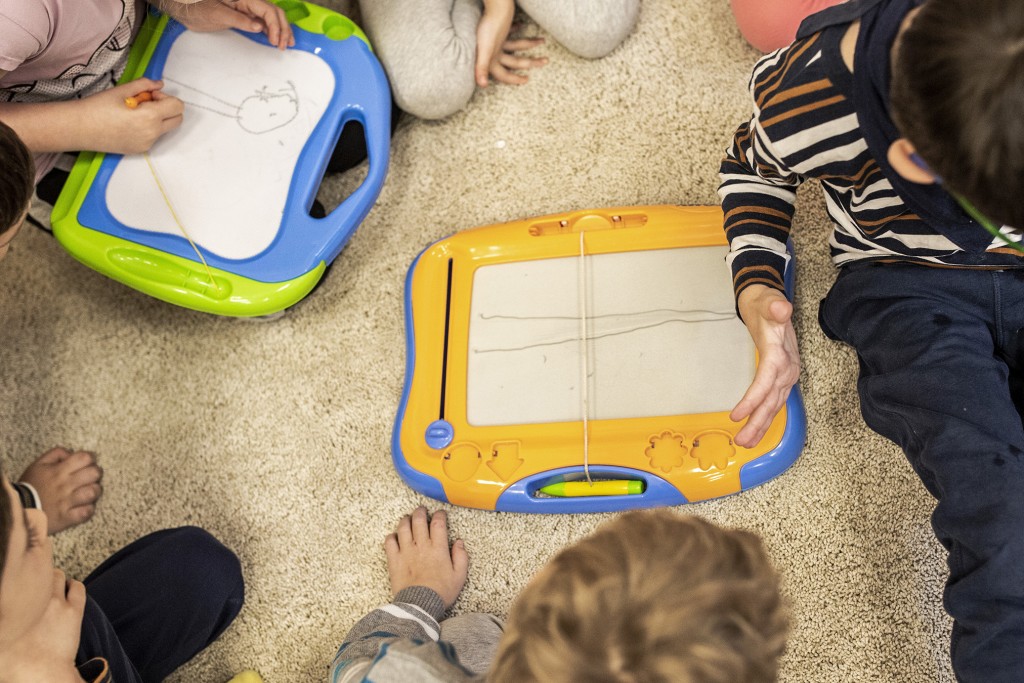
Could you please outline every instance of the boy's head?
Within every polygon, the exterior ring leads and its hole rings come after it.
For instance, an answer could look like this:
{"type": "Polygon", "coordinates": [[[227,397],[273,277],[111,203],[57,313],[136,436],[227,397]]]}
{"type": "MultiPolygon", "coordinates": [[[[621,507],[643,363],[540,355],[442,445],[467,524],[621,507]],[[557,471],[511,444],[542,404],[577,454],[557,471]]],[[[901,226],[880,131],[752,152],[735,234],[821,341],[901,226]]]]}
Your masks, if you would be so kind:
{"type": "Polygon", "coordinates": [[[659,682],[698,683],[774,681],[788,628],[787,612],[779,591],[780,580],[757,537],[749,532],[723,529],[698,518],[660,511],[627,513],[598,529],[594,534],[557,554],[534,578],[514,604],[489,679],[496,681],[587,681],[591,683],[659,682]]]}
{"type": "Polygon", "coordinates": [[[0,649],[17,640],[42,619],[53,591],[54,575],[51,544],[47,534],[46,514],[41,510],[29,507],[28,498],[23,498],[0,471],[0,649]]]}
{"type": "MultiPolygon", "coordinates": [[[[892,116],[903,137],[949,191],[965,199],[993,222],[1024,228],[1024,202],[1019,201],[1020,185],[1024,172],[1024,3],[1013,0],[927,0],[912,16],[897,38],[892,60],[891,98],[892,116]]],[[[894,162],[894,166],[907,178],[914,179],[894,162]]]]}
{"type": "Polygon", "coordinates": [[[31,154],[17,135],[9,126],[0,122],[0,258],[6,255],[10,242],[23,221],[34,191],[34,162],[31,154]]]}

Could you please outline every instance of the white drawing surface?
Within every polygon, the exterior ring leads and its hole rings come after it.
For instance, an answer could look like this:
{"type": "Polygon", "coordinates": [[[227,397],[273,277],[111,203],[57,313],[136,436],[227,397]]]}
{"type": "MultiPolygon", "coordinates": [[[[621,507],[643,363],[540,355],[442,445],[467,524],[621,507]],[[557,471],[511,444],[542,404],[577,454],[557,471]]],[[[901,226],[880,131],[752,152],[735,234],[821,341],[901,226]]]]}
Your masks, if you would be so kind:
{"type": "Polygon", "coordinates": [[[755,371],[755,350],[748,331],[737,317],[724,246],[654,250],[586,256],[586,284],[581,288],[579,256],[499,264],[479,268],[474,274],[468,340],[467,379],[467,421],[474,426],[529,424],[582,420],[581,314],[585,312],[586,336],[588,419],[610,419],[730,411],[747,389],[755,371]],[[580,290],[586,291],[585,305],[581,305],[580,290]]]}
{"type": "Polygon", "coordinates": [[[185,101],[183,125],[159,139],[149,153],[149,160],[143,155],[126,156],[117,165],[107,185],[106,202],[112,215],[128,227],[182,236],[182,228],[199,246],[221,257],[238,260],[255,256],[267,248],[278,233],[296,162],[308,138],[325,111],[336,86],[331,67],[318,56],[302,50],[279,50],[253,41],[233,31],[202,33],[186,31],[172,44],[163,73],[164,92],[185,101]]]}

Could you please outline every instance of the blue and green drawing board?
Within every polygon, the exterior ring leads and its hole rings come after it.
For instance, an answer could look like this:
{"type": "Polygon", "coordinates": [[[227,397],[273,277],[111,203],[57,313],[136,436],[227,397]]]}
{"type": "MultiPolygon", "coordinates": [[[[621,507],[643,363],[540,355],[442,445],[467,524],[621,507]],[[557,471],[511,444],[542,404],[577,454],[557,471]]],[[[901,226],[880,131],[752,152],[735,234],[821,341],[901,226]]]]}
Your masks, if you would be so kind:
{"type": "Polygon", "coordinates": [[[54,211],[52,221],[57,239],[75,258],[110,277],[157,298],[192,309],[230,316],[260,316],[288,308],[309,293],[367,215],[383,186],[388,164],[391,100],[386,78],[363,33],[345,16],[299,0],[279,0],[295,30],[295,47],[277,51],[262,35],[230,31],[199,33],[156,13],[150,14],[136,39],[123,82],[143,76],[164,81],[164,91],[186,102],[183,125],[160,138],[147,155],[81,153],[54,211]],[[354,120],[365,130],[369,161],[366,179],[325,218],[311,218],[309,211],[343,126],[354,120]]]}

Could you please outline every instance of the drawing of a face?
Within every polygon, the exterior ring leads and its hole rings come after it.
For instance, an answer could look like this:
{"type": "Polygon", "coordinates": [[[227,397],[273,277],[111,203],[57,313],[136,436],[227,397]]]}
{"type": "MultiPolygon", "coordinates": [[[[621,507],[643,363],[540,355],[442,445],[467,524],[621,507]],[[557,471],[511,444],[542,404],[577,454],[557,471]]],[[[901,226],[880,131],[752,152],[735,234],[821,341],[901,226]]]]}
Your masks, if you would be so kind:
{"type": "Polygon", "coordinates": [[[239,105],[237,119],[240,126],[248,132],[258,134],[270,131],[285,125],[294,119],[298,112],[298,102],[293,85],[289,82],[287,86],[276,91],[269,91],[266,86],[247,98],[239,105]]]}
{"type": "Polygon", "coordinates": [[[164,80],[189,91],[169,93],[180,97],[186,105],[207,111],[223,117],[235,120],[241,129],[251,134],[262,134],[285,126],[296,118],[299,108],[299,98],[294,84],[290,80],[273,90],[268,85],[264,85],[237,105],[217,95],[204,91],[165,75],[164,80]]]}

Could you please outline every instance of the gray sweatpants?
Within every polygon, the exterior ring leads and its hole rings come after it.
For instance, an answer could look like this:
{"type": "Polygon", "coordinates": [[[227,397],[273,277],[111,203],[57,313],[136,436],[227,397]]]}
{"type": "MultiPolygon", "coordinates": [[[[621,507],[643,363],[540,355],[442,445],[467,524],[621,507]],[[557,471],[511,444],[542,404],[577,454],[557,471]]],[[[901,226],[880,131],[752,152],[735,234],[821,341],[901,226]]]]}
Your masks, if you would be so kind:
{"type": "MultiPolygon", "coordinates": [[[[363,25],[388,75],[397,106],[419,118],[440,119],[462,109],[475,91],[474,68],[476,48],[476,30],[481,14],[481,0],[359,0],[363,25]]],[[[627,37],[636,25],[640,0],[516,0],[521,8],[559,43],[581,57],[593,59],[607,55],[627,37]]]]}
{"type": "Polygon", "coordinates": [[[449,618],[440,622],[440,640],[451,643],[460,664],[473,673],[479,675],[487,671],[494,659],[504,630],[502,621],[490,614],[482,613],[469,613],[449,618]]]}

